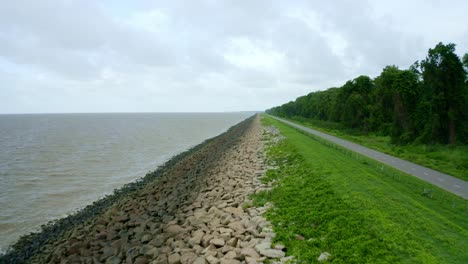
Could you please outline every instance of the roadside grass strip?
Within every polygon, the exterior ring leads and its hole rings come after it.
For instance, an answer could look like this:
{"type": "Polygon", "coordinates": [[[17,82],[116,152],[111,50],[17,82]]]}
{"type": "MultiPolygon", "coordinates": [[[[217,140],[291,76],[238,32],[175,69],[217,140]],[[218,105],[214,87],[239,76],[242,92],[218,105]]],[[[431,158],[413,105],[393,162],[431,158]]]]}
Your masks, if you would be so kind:
{"type": "MultiPolygon", "coordinates": [[[[286,246],[288,255],[294,255],[299,263],[318,263],[319,255],[330,254],[326,262],[337,263],[468,263],[468,217],[466,209],[450,206],[420,192],[416,192],[410,183],[403,181],[398,181],[384,173],[379,166],[366,159],[356,158],[349,154],[317,140],[271,118],[263,116],[262,121],[266,126],[274,125],[286,139],[267,143],[267,164],[274,168],[267,171],[263,181],[274,181],[274,188],[268,191],[261,192],[253,196],[254,206],[260,206],[271,201],[275,206],[265,215],[273,224],[276,235],[275,241],[286,246]]],[[[450,200],[459,198],[408,175],[403,175],[415,183],[426,186],[450,200]]]]}
{"type": "Polygon", "coordinates": [[[346,128],[339,124],[331,122],[296,117],[294,118],[285,118],[288,120],[319,131],[335,136],[372,149],[436,170],[450,175],[466,181],[468,180],[468,145],[452,145],[430,144],[420,144],[416,143],[404,145],[400,145],[392,144],[389,136],[376,135],[372,133],[368,134],[354,130],[346,128]]]}

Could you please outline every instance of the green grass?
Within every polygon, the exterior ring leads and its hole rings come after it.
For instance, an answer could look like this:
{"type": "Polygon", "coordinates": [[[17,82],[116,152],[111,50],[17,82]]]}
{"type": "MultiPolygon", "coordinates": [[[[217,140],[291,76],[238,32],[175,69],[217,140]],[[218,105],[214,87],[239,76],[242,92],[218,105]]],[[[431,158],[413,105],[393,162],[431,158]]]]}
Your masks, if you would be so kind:
{"type": "MultiPolygon", "coordinates": [[[[272,222],[277,235],[274,241],[286,245],[288,254],[296,256],[299,263],[316,263],[321,252],[329,252],[332,256],[329,261],[333,263],[468,263],[468,215],[465,208],[453,208],[448,204],[427,197],[415,192],[411,186],[387,176],[365,159],[356,159],[342,152],[328,146],[294,129],[268,117],[263,117],[263,122],[267,125],[275,125],[286,138],[278,144],[267,146],[267,158],[269,164],[278,166],[278,170],[268,170],[264,181],[276,180],[275,189],[252,196],[255,207],[270,201],[276,206],[267,213],[267,218],[272,222]],[[297,234],[305,239],[296,239],[297,234]]],[[[455,199],[456,197],[434,187],[438,194],[455,199]]],[[[466,207],[466,199],[462,201],[466,207]]]]}
{"type": "Polygon", "coordinates": [[[392,144],[389,136],[384,136],[373,134],[364,134],[356,130],[348,129],[337,123],[301,118],[288,119],[303,125],[359,144],[400,158],[422,165],[467,181],[468,181],[468,145],[456,145],[452,146],[446,145],[436,145],[418,144],[398,145],[392,144]]]}

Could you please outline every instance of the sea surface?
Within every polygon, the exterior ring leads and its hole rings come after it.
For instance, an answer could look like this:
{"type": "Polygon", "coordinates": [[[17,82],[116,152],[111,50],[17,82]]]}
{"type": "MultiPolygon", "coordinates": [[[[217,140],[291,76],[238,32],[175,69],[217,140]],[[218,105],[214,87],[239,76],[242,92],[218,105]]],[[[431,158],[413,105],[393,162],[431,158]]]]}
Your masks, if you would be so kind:
{"type": "Polygon", "coordinates": [[[0,115],[0,252],[5,250],[22,235],[34,231],[38,231],[41,225],[75,211],[110,193],[115,189],[144,176],[147,172],[152,171],[176,154],[183,151],[225,131],[231,126],[254,114],[240,111],[239,113],[126,113],[104,114],[44,114],[0,115]]]}

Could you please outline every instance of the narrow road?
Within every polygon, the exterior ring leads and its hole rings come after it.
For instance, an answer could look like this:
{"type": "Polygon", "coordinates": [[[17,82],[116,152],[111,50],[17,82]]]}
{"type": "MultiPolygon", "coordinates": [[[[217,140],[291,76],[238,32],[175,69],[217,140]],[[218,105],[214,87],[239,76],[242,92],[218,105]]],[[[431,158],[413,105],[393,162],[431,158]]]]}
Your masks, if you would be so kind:
{"type": "Polygon", "coordinates": [[[459,196],[468,199],[468,182],[423,166],[382,153],[362,146],[325,133],[320,132],[286,120],[273,116],[269,116],[275,119],[294,127],[325,139],[358,153],[388,165],[406,173],[414,176],[459,196]]]}

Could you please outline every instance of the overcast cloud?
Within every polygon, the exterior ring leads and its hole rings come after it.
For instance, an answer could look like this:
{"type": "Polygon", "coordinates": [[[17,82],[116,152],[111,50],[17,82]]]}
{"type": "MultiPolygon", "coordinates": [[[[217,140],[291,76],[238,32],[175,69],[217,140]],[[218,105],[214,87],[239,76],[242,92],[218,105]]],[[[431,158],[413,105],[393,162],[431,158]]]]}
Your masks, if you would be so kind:
{"type": "Polygon", "coordinates": [[[346,81],[361,75],[377,76],[385,65],[395,65],[404,68],[425,57],[427,50],[440,42],[457,44],[457,53],[461,55],[468,51],[468,38],[467,1],[440,1],[436,0],[402,1],[214,1],[130,1],[16,0],[1,2],[0,7],[0,113],[81,112],[171,112],[263,110],[283,103],[310,92],[340,85],[346,81]]]}

